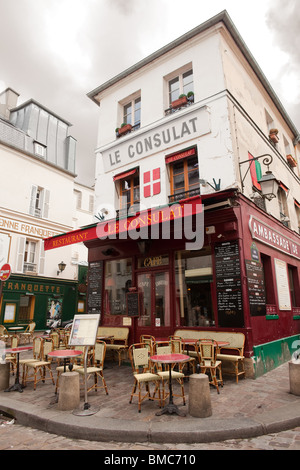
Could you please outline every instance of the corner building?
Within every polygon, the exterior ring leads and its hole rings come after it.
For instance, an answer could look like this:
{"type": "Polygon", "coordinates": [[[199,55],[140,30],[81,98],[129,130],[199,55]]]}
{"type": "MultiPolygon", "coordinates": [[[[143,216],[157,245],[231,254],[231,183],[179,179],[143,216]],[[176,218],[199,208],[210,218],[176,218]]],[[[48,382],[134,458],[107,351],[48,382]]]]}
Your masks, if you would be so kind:
{"type": "Polygon", "coordinates": [[[139,342],[140,334],[150,334],[158,338],[168,337],[178,328],[225,331],[242,331],[246,336],[245,351],[248,376],[257,376],[290,358],[296,340],[300,338],[300,295],[299,282],[300,236],[299,134],[269,83],[237,31],[228,14],[225,10],[87,94],[99,107],[99,127],[96,157],[95,205],[98,222],[71,234],[50,238],[45,243],[46,250],[74,242],[79,235],[88,248],[90,276],[89,296],[87,312],[101,313],[101,325],[130,327],[130,343],[139,342]],[[263,179],[270,171],[274,177],[275,185],[269,192],[263,191],[263,179]],[[134,287],[137,294],[136,306],[129,306],[128,294],[134,287]]]}

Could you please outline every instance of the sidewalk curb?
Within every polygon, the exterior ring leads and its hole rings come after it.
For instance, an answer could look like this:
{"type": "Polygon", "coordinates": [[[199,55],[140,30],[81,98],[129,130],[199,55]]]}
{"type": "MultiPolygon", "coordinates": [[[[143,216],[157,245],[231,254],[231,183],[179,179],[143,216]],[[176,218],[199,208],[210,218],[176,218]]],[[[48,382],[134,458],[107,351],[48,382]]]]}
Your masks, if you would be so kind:
{"type": "Polygon", "coordinates": [[[294,428],[300,425],[300,402],[286,405],[271,411],[265,412],[252,418],[238,417],[223,419],[211,418],[192,418],[188,417],[176,422],[177,428],[170,428],[170,421],[156,423],[150,422],[134,422],[134,427],[132,421],[109,418],[101,418],[96,414],[88,416],[77,416],[68,411],[60,411],[53,408],[44,409],[35,404],[31,405],[2,395],[0,406],[1,411],[15,418],[17,424],[30,427],[69,438],[108,442],[113,441],[136,443],[137,442],[168,443],[204,443],[221,441],[229,439],[240,439],[251,438],[294,428]]]}

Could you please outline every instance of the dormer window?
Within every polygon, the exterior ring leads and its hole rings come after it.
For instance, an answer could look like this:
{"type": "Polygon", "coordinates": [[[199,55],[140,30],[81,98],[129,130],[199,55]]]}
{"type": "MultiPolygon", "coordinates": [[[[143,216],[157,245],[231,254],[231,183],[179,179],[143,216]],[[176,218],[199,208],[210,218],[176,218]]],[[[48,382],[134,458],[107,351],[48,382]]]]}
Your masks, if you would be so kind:
{"type": "Polygon", "coordinates": [[[36,155],[42,158],[46,158],[46,149],[48,149],[44,145],[37,142],[34,142],[34,151],[35,155],[36,155]]]}

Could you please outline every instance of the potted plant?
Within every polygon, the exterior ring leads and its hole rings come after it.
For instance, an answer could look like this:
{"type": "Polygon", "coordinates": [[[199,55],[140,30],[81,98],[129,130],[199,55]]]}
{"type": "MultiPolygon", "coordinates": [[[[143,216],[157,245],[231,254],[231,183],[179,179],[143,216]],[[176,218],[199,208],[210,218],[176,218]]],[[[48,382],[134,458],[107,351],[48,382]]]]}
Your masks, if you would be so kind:
{"type": "Polygon", "coordinates": [[[269,137],[272,142],[277,143],[279,142],[278,131],[278,129],[270,129],[269,133],[269,137]]]}
{"type": "Polygon", "coordinates": [[[289,155],[291,154],[287,155],[287,159],[288,163],[290,166],[291,167],[293,168],[297,166],[297,162],[295,158],[291,155],[289,155]]]}
{"type": "Polygon", "coordinates": [[[186,104],[187,104],[187,96],[185,94],[181,94],[177,100],[175,100],[171,103],[171,107],[174,109],[182,106],[186,104]]]}
{"type": "Polygon", "coordinates": [[[120,128],[117,128],[116,131],[118,136],[124,135],[125,134],[131,131],[132,127],[132,125],[131,124],[123,123],[120,128]]]}
{"type": "Polygon", "coordinates": [[[194,93],[193,91],[189,91],[187,94],[187,98],[189,102],[194,102],[194,93]]]}

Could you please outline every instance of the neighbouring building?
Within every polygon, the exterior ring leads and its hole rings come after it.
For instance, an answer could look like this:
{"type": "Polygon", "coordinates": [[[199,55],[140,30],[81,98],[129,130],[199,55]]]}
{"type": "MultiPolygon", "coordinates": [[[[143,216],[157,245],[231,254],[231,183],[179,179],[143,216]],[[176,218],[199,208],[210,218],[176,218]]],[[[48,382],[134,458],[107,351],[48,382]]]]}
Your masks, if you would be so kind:
{"type": "Polygon", "coordinates": [[[99,223],[49,239],[44,243],[46,251],[83,242],[88,249],[89,275],[87,312],[100,313],[102,325],[130,326],[130,342],[139,342],[141,333],[168,338],[178,327],[239,331],[246,335],[245,352],[248,375],[259,375],[290,357],[295,341],[300,338],[300,224],[299,133],[229,17],[225,10],[87,94],[99,107],[99,125],[96,160],[95,205],[99,223]],[[128,293],[136,289],[136,306],[128,307],[128,293]]]}
{"type": "Polygon", "coordinates": [[[17,104],[19,95],[9,87],[0,94],[0,184],[1,188],[0,205],[0,268],[6,263],[10,264],[12,273],[9,279],[2,283],[2,295],[0,299],[0,323],[7,327],[21,324],[25,325],[30,321],[35,320],[38,329],[44,329],[55,316],[60,315],[64,321],[72,318],[74,314],[85,309],[85,300],[87,261],[87,248],[79,245],[64,248],[59,252],[45,253],[43,239],[91,223],[94,190],[75,181],[76,140],[69,134],[71,124],[34,100],[30,100],[20,105],[17,104]]]}

